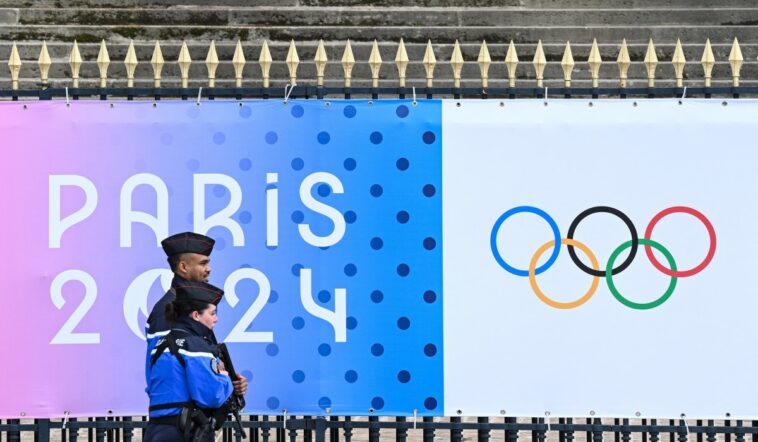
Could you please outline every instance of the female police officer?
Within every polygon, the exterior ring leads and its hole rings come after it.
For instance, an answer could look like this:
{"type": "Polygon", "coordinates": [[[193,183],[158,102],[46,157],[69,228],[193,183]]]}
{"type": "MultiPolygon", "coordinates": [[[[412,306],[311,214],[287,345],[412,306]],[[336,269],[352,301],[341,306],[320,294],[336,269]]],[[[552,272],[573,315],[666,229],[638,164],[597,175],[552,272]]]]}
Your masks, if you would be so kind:
{"type": "Polygon", "coordinates": [[[150,421],[145,437],[145,442],[180,442],[190,440],[213,440],[213,432],[217,427],[214,417],[223,420],[225,403],[232,393],[234,388],[232,381],[219,360],[217,350],[212,337],[212,330],[217,321],[216,307],[224,292],[208,283],[184,281],[176,286],[176,299],[165,307],[167,320],[173,324],[171,332],[158,342],[150,355],[147,392],[150,400],[150,421]]]}

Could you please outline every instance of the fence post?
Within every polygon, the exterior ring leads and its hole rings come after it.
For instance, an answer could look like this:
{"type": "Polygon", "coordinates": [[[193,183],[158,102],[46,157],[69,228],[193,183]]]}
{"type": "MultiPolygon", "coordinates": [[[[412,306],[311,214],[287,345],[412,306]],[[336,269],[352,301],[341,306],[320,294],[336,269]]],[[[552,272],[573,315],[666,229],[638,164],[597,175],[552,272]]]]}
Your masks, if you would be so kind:
{"type": "Polygon", "coordinates": [[[477,423],[482,424],[478,430],[478,442],[489,442],[490,436],[489,419],[486,417],[477,417],[477,423]]]}
{"type": "Polygon", "coordinates": [[[460,425],[461,421],[461,417],[451,417],[450,420],[451,424],[450,437],[451,442],[462,442],[463,439],[462,434],[462,430],[460,425]]]}
{"type": "Polygon", "coordinates": [[[36,426],[36,430],[35,439],[39,442],[50,442],[50,419],[37,419],[36,426]]]}
{"type": "Polygon", "coordinates": [[[423,422],[425,425],[423,431],[423,442],[433,442],[435,435],[435,431],[432,425],[426,426],[426,424],[433,424],[433,417],[424,417],[423,422]]]}
{"type": "Polygon", "coordinates": [[[379,420],[378,416],[371,416],[368,418],[369,422],[369,442],[379,442],[380,438],[380,430],[377,424],[378,424],[379,420]]]}
{"type": "Polygon", "coordinates": [[[315,420],[315,442],[325,442],[326,436],[326,422],[324,417],[317,417],[315,420]]]}

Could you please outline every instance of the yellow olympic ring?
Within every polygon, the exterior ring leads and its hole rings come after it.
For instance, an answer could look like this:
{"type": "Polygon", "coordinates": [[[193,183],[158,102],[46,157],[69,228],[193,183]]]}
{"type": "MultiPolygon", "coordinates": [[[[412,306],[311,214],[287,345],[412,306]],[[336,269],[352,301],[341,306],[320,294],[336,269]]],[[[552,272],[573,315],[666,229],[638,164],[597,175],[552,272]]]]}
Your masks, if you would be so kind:
{"type": "MultiPolygon", "coordinates": [[[[552,299],[545,295],[537,285],[535,272],[539,258],[546,250],[555,245],[555,240],[550,240],[539,248],[535,253],[531,260],[528,271],[529,282],[534,292],[541,301],[550,306],[559,309],[572,309],[580,306],[587,302],[594,294],[599,286],[599,276],[593,276],[591,287],[581,298],[570,302],[559,302],[552,299]]],[[[563,238],[560,245],[571,245],[581,250],[589,259],[594,270],[600,270],[599,265],[595,256],[587,246],[580,242],[573,239],[563,238]]]]}

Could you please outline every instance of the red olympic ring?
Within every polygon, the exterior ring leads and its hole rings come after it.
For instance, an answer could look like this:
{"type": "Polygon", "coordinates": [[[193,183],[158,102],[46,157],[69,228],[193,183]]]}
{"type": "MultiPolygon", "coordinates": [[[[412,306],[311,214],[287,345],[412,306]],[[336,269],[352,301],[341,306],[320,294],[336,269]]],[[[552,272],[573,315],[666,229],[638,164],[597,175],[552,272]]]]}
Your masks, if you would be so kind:
{"type": "Polygon", "coordinates": [[[710,244],[707,255],[701,263],[691,269],[677,271],[669,269],[662,265],[654,256],[652,249],[649,245],[645,245],[645,251],[651,263],[661,272],[669,276],[678,277],[688,277],[696,274],[703,270],[710,262],[715,254],[716,246],[716,235],[712,224],[702,213],[694,209],[683,206],[675,206],[664,210],[655,215],[648,225],[645,232],[644,239],[651,240],[652,231],[657,223],[664,217],[673,213],[683,213],[691,215],[695,217],[703,223],[708,232],[710,244]]]}

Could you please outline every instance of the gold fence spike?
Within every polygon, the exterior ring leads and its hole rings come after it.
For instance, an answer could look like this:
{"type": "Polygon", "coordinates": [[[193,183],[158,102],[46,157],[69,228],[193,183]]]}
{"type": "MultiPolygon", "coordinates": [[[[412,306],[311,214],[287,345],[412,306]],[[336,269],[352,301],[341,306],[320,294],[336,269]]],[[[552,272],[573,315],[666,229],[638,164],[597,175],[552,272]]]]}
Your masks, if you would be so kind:
{"type": "Polygon", "coordinates": [[[324,45],[323,40],[319,40],[319,43],[314,58],[314,62],[316,67],[317,75],[317,86],[323,86],[324,84],[325,69],[328,59],[324,45]]]}
{"type": "Polygon", "coordinates": [[[648,87],[654,87],[655,77],[655,72],[658,61],[654,46],[652,38],[650,39],[644,59],[644,64],[647,71],[648,87]]]}
{"type": "Polygon", "coordinates": [[[571,78],[573,69],[575,65],[574,59],[572,53],[569,40],[567,41],[561,63],[564,75],[564,84],[566,88],[571,87],[571,78]]]}
{"type": "Polygon", "coordinates": [[[8,63],[11,76],[12,84],[12,90],[18,90],[21,61],[16,44],[14,41],[8,63]]]}
{"type": "Polygon", "coordinates": [[[161,72],[164,65],[164,60],[160,46],[159,42],[156,41],[153,53],[151,59],[151,65],[153,69],[154,75],[154,87],[157,88],[161,87],[161,72]]]}
{"type": "Polygon", "coordinates": [[[380,68],[381,70],[382,59],[379,51],[378,44],[377,40],[374,40],[371,53],[370,52],[368,63],[370,67],[371,71],[372,79],[372,87],[378,87],[380,68]]]}
{"type": "Polygon", "coordinates": [[[264,39],[259,58],[259,65],[261,66],[263,86],[265,88],[269,88],[270,73],[270,69],[273,61],[269,50],[268,43],[264,39]]]}
{"type": "Polygon", "coordinates": [[[242,45],[240,40],[238,39],[232,61],[235,73],[236,87],[242,87],[242,82],[243,72],[245,65],[246,61],[243,50],[242,45]]]}
{"type": "Polygon", "coordinates": [[[509,79],[509,87],[515,87],[516,76],[516,72],[517,66],[519,62],[516,49],[513,40],[511,40],[507,51],[505,59],[505,63],[507,68],[509,79]]]}
{"type": "Polygon", "coordinates": [[[124,62],[127,74],[127,87],[132,88],[134,85],[134,75],[137,64],[138,66],[138,61],[136,56],[136,52],[134,47],[133,40],[130,40],[130,42],[124,62]]]}
{"type": "Polygon", "coordinates": [[[686,61],[681,44],[678,38],[677,41],[674,52],[672,58],[672,64],[674,68],[676,81],[676,87],[683,87],[683,73],[686,61]]]}
{"type": "Polygon", "coordinates": [[[623,88],[627,87],[627,75],[631,62],[627,46],[626,40],[622,38],[622,42],[617,59],[617,63],[619,70],[619,86],[623,88]]]}
{"type": "Polygon", "coordinates": [[[219,62],[215,45],[215,40],[212,40],[209,47],[205,62],[207,70],[208,78],[208,88],[215,88],[215,75],[219,62]]]}
{"type": "Polygon", "coordinates": [[[181,88],[187,88],[188,86],[189,68],[192,61],[187,46],[186,41],[183,41],[180,51],[178,59],[178,64],[180,68],[181,74],[181,88]]]}
{"type": "Polygon", "coordinates": [[[738,40],[735,36],[728,59],[732,72],[733,84],[734,88],[739,86],[740,73],[741,67],[744,61],[738,41],[738,40]]]}
{"type": "Polygon", "coordinates": [[[458,41],[459,40],[455,40],[453,50],[450,61],[451,67],[453,72],[454,88],[460,88],[461,82],[461,73],[464,62],[458,41]]]}
{"type": "Polygon", "coordinates": [[[73,45],[71,52],[69,56],[69,63],[72,73],[72,88],[78,88],[79,82],[79,73],[83,60],[79,51],[77,42],[75,39],[73,45]]]}
{"type": "Polygon", "coordinates": [[[486,41],[483,40],[477,60],[480,70],[480,74],[483,88],[488,88],[488,73],[491,63],[491,59],[489,51],[487,46],[486,41]]]}
{"type": "Polygon", "coordinates": [[[538,44],[536,50],[533,60],[533,65],[534,65],[537,83],[537,87],[543,87],[544,70],[547,64],[541,40],[538,40],[538,44]]]}
{"type": "Polygon", "coordinates": [[[436,64],[436,57],[432,45],[431,40],[428,41],[425,53],[423,57],[422,63],[424,66],[426,74],[427,87],[433,87],[433,83],[434,71],[436,64]]]}
{"type": "Polygon", "coordinates": [[[355,58],[354,58],[350,42],[348,38],[341,60],[341,63],[343,67],[344,75],[344,84],[346,88],[351,87],[351,79],[353,66],[355,65],[355,58]]]}
{"type": "Polygon", "coordinates": [[[592,87],[597,88],[599,84],[599,70],[602,63],[602,59],[600,55],[599,50],[596,39],[593,39],[591,50],[588,59],[588,63],[590,68],[592,81],[592,87]]]}
{"type": "Polygon", "coordinates": [[[97,59],[97,65],[99,70],[100,78],[100,87],[103,88],[107,87],[107,72],[110,62],[110,60],[105,40],[103,39],[101,43],[97,59]]]}
{"type": "Polygon", "coordinates": [[[399,82],[399,87],[404,88],[406,84],[406,69],[408,65],[409,61],[406,49],[404,43],[403,38],[401,38],[396,55],[395,60],[396,65],[398,70],[399,82]]]}
{"type": "Polygon", "coordinates": [[[296,84],[297,76],[297,69],[300,61],[298,56],[294,39],[292,39],[289,48],[286,58],[285,62],[288,68],[290,79],[290,84],[294,86],[296,84]]]}
{"type": "Polygon", "coordinates": [[[47,47],[46,43],[43,39],[43,42],[38,59],[38,64],[40,72],[40,79],[43,87],[47,87],[49,70],[52,63],[47,47]]]}
{"type": "Polygon", "coordinates": [[[709,39],[707,38],[704,50],[701,59],[701,63],[703,67],[704,75],[704,83],[705,87],[711,87],[712,81],[712,70],[715,64],[715,58],[711,46],[709,39]]]}

